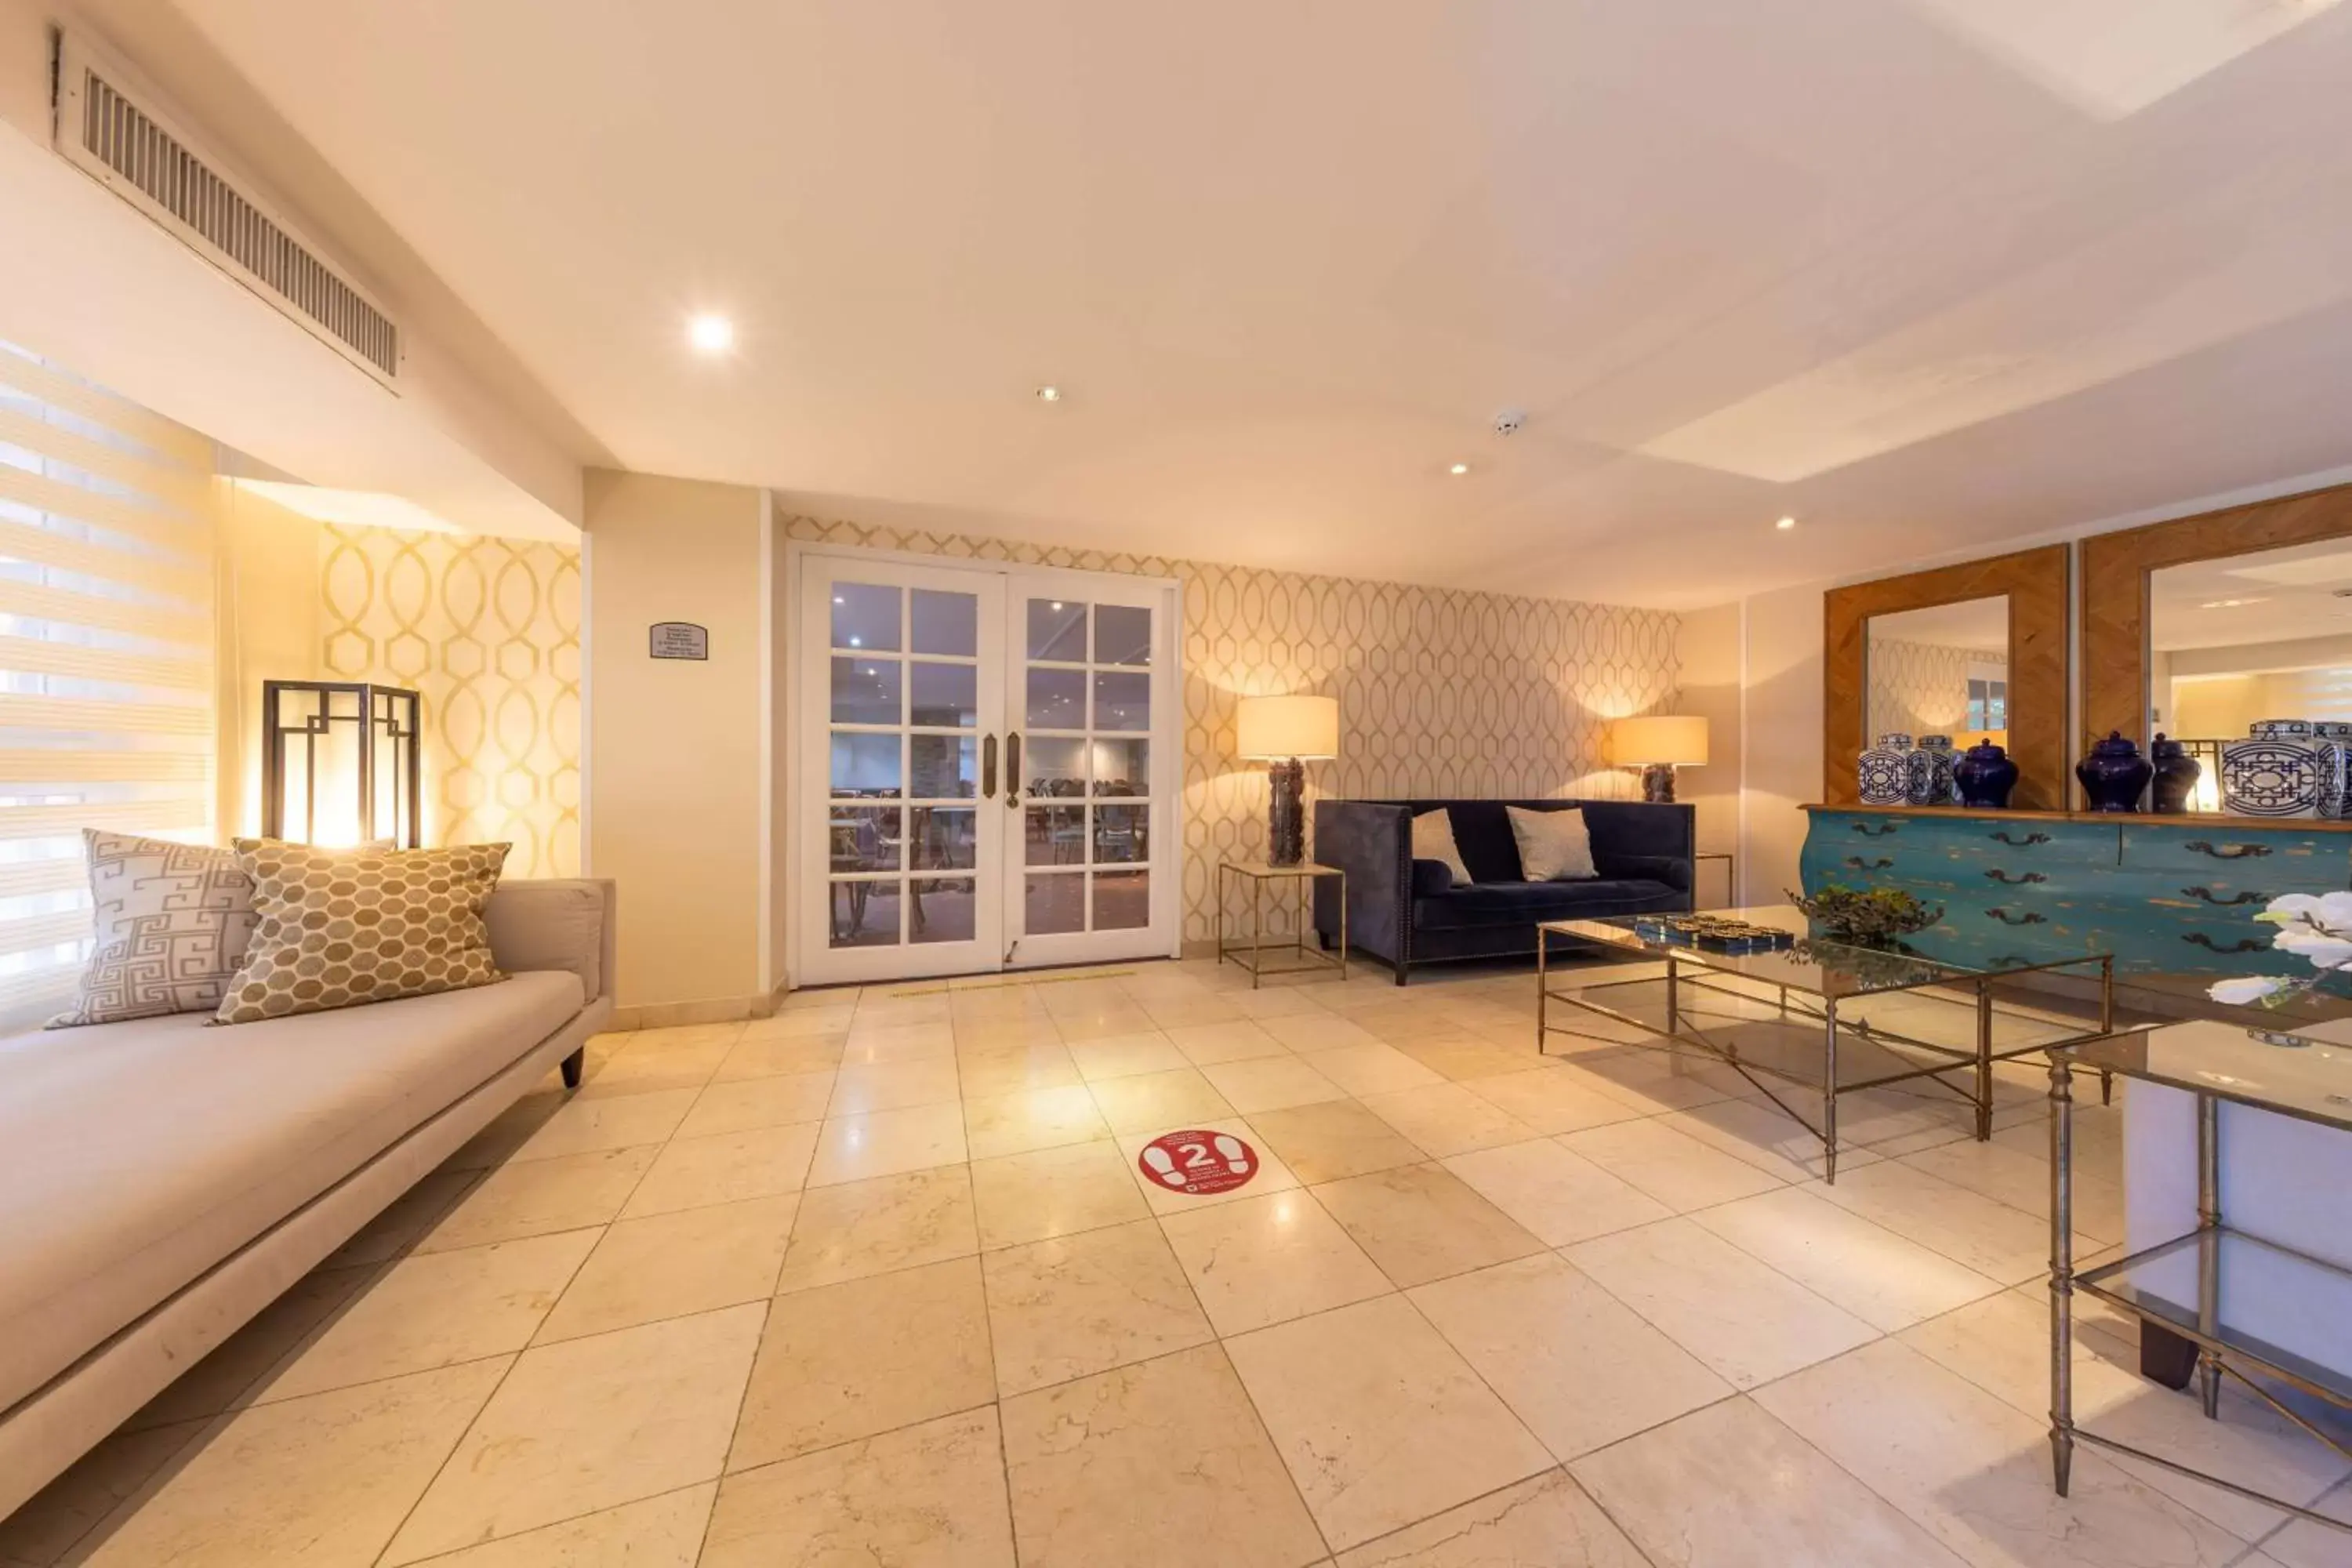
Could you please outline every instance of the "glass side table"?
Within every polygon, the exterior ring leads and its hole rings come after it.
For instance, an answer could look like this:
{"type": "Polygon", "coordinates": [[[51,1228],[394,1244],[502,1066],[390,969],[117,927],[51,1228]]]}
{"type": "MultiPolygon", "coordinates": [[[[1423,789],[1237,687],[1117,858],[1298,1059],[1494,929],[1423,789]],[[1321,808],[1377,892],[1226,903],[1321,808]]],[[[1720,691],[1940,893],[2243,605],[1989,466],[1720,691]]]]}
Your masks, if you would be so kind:
{"type": "Polygon", "coordinates": [[[1220,965],[1229,958],[1252,976],[1252,989],[1257,989],[1264,974],[1295,973],[1328,964],[1336,966],[1342,982],[1347,978],[1348,957],[1345,872],[1339,868],[1307,861],[1295,866],[1276,866],[1265,861],[1224,861],[1219,865],[1217,954],[1220,965]],[[1336,878],[1339,885],[1338,946],[1330,952],[1309,949],[1305,939],[1312,923],[1311,891],[1315,879],[1336,878]],[[1270,950],[1265,943],[1265,904],[1268,888],[1286,883],[1297,889],[1294,937],[1286,943],[1277,942],[1270,950]],[[1250,921],[1247,944],[1228,942],[1229,879],[1238,879],[1249,885],[1250,921]],[[1280,967],[1268,966],[1268,955],[1282,953],[1286,946],[1293,959],[1280,967]]]}
{"type": "MultiPolygon", "coordinates": [[[[1722,907],[1730,907],[1738,902],[1738,890],[1735,853],[1730,851],[1702,851],[1693,854],[1694,868],[1699,863],[1718,860],[1725,864],[1725,897],[1722,907]]],[[[1708,907],[1698,903],[1694,888],[1694,908],[1708,907]]]]}
{"type": "Polygon", "coordinates": [[[2352,1136],[2352,1048],[2332,1041],[2201,1019],[2066,1044],[2051,1048],[2051,1439],[2055,1491],[2068,1495],[2074,1450],[2081,1443],[2148,1463],[2352,1536],[2352,1520],[2214,1475],[2077,1423],[2073,1396],[2073,1297],[2083,1294],[2192,1345],[2203,1415],[2217,1420],[2225,1375],[2294,1426],[2350,1460],[2352,1445],[2273,1391],[2283,1386],[2341,1412],[2352,1412],[2352,1364],[2342,1327],[2352,1306],[2352,1268],[2263,1237],[2224,1218],[2221,1109],[2225,1105],[2305,1121],[2352,1136]],[[2072,1075],[2085,1068],[2144,1081],[2195,1095],[2197,1209],[2194,1229],[2093,1266],[2076,1268],[2074,1262],[2072,1075]],[[2301,1308],[2283,1314],[2274,1308],[2292,1301],[2301,1308]]]}

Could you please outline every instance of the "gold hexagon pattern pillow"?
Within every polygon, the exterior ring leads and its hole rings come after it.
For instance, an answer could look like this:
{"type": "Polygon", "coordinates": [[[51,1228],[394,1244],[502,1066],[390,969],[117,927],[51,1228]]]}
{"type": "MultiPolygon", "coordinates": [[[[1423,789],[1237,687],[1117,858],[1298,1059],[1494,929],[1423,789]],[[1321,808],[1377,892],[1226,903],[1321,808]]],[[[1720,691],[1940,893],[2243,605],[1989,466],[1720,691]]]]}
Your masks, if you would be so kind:
{"type": "Polygon", "coordinates": [[[239,868],[253,879],[257,923],[242,964],[226,988],[215,1022],[238,1024],[482,985],[505,979],[492,958],[483,913],[510,846],[501,842],[417,850],[327,849],[274,839],[233,839],[239,868]]]}

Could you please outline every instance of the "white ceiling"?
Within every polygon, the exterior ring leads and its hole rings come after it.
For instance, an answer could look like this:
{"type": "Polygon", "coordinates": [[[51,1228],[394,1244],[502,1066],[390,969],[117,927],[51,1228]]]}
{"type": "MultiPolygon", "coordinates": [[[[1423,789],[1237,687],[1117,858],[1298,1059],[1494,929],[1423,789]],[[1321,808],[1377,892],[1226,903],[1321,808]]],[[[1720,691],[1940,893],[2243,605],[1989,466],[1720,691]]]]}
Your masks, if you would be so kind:
{"type": "Polygon", "coordinates": [[[1105,5],[1098,0],[175,0],[185,14],[602,447],[632,468],[779,486],[818,505],[1066,542],[1433,583],[1685,606],[1941,553],[2352,465],[2352,11],[2317,0],[1556,0],[1105,5]],[[740,349],[719,365],[684,352],[683,321],[701,309],[733,316],[740,349]],[[1487,428],[1503,407],[1528,413],[1517,437],[1487,428]]]}

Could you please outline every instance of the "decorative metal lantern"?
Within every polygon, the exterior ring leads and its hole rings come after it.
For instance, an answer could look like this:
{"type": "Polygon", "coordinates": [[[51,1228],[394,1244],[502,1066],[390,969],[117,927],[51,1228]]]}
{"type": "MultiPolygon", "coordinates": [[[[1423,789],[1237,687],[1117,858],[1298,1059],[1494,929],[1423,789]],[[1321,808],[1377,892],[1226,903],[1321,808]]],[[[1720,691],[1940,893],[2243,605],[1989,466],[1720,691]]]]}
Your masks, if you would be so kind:
{"type": "Polygon", "coordinates": [[[263,683],[263,831],[266,837],[329,847],[355,846],[382,839],[410,849],[420,847],[421,699],[414,690],[360,683],[271,680],[263,683]]]}

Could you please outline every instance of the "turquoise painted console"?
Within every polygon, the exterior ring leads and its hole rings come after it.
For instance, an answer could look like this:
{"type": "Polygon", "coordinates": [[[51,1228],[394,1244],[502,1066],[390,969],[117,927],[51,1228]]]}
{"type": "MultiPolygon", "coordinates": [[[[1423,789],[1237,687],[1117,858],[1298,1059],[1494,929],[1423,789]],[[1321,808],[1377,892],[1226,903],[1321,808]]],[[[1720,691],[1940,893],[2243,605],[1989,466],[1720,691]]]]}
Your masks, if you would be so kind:
{"type": "Polygon", "coordinates": [[[2119,973],[2232,974],[2309,973],[2303,960],[2272,948],[2268,930],[2250,919],[2275,896],[2352,889],[2352,828],[2305,823],[2289,826],[2211,815],[2156,816],[1969,811],[1959,808],[1812,806],[1800,871],[1808,893],[1825,884],[1900,888],[1945,910],[1941,923],[1908,941],[1927,954],[1969,965],[2003,958],[2037,962],[2112,952],[2119,973]]]}

